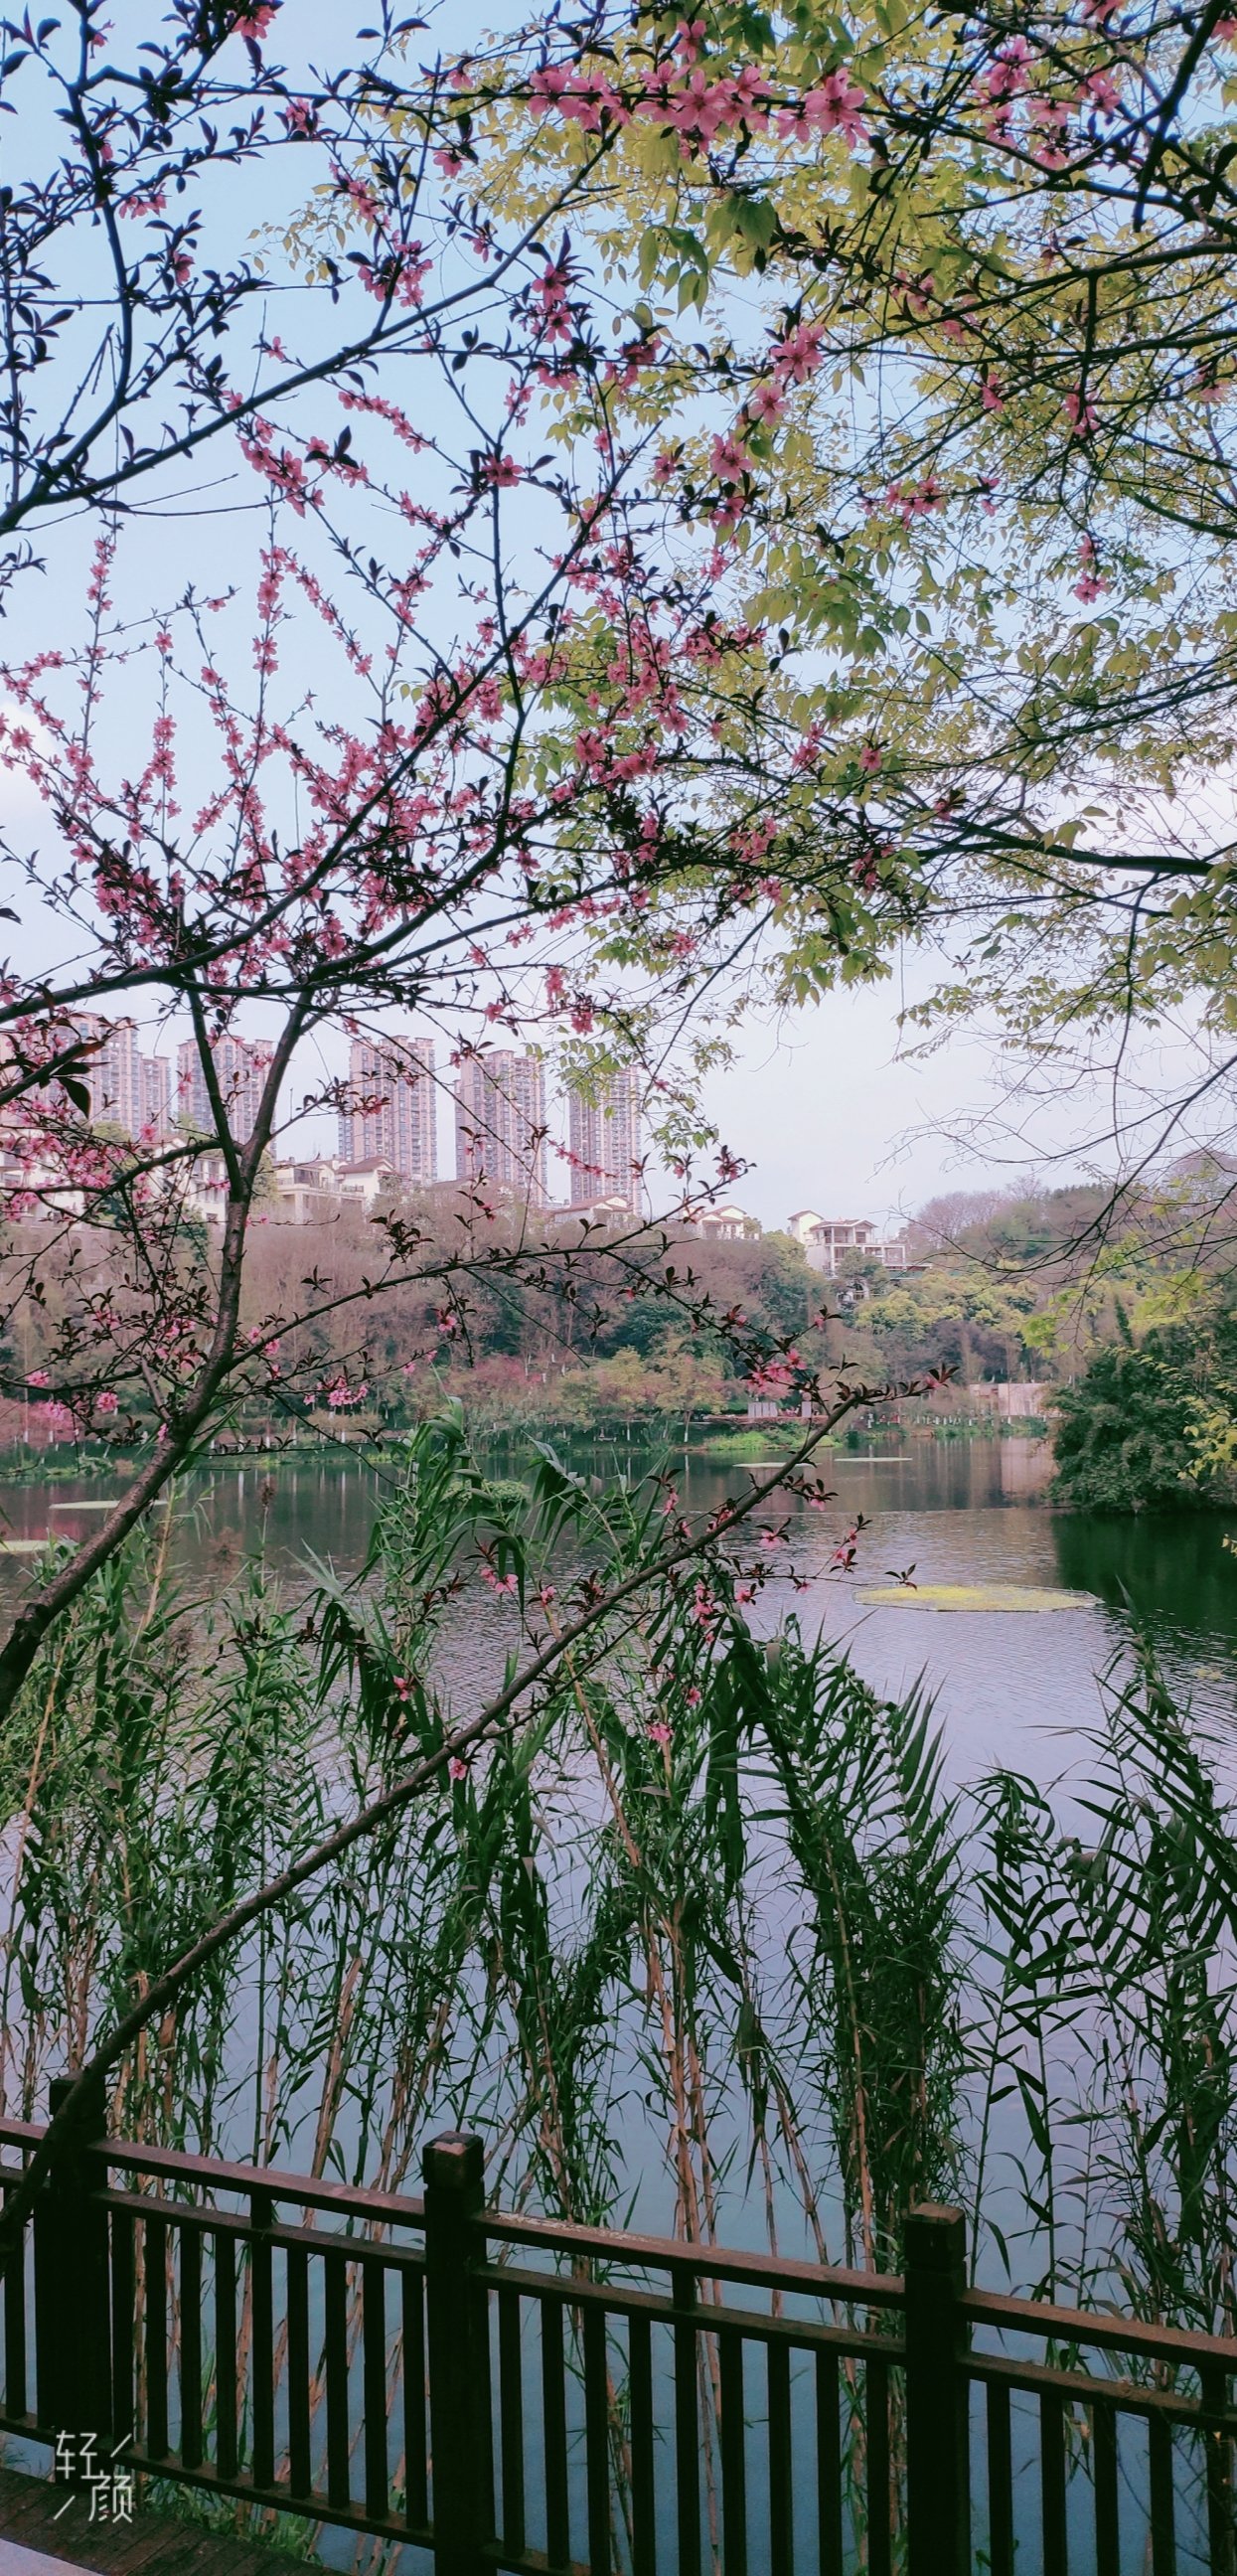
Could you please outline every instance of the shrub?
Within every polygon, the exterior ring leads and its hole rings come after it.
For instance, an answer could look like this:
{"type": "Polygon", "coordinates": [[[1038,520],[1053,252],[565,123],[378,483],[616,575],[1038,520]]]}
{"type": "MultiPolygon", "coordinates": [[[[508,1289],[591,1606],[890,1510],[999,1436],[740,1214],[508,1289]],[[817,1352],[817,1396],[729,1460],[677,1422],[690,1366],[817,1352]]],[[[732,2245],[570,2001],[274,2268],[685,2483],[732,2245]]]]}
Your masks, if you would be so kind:
{"type": "Polygon", "coordinates": [[[1193,1349],[1185,1334],[1152,1332],[1140,1346],[1124,1341],[1100,1350],[1075,1385],[1061,1390],[1053,1402],[1056,1416],[1054,1498],[1074,1508],[1116,1512],[1200,1505],[1222,1499],[1220,1486],[1202,1472],[1197,1435],[1201,1409],[1193,1349]]]}

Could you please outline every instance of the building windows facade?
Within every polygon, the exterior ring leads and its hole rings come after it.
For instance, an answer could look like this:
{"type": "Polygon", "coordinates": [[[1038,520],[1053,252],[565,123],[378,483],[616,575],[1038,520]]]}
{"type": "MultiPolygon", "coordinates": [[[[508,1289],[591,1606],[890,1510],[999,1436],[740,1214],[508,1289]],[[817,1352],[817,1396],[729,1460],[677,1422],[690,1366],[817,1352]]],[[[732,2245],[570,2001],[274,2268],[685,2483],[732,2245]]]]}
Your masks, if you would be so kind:
{"type": "Polygon", "coordinates": [[[642,1214],[643,1125],[639,1077],[634,1068],[624,1068],[598,1078],[594,1094],[588,1098],[573,1090],[569,1096],[569,1138],[572,1206],[585,1206],[601,1200],[622,1199],[635,1216],[642,1214]]]}
{"type": "MultiPolygon", "coordinates": [[[[214,1041],[210,1050],[216,1081],[231,1134],[237,1144],[244,1144],[252,1136],[274,1051],[269,1045],[225,1034],[214,1041]]],[[[178,1051],[177,1117],[200,1134],[208,1136],[215,1134],[215,1115],[197,1043],[189,1040],[178,1051]]]]}
{"type": "Polygon", "coordinates": [[[339,1152],[342,1163],[353,1164],[382,1159],[401,1180],[414,1186],[430,1186],[437,1178],[436,1097],[433,1080],[433,1045],[430,1039],[412,1038],[386,1041],[353,1040],[350,1056],[348,1106],[339,1119],[339,1152]]]}
{"type": "Polygon", "coordinates": [[[539,1207],[548,1201],[544,1068],[537,1056],[513,1050],[494,1050],[484,1056],[468,1056],[459,1069],[455,1106],[457,1178],[471,1183],[480,1182],[539,1207]]]}

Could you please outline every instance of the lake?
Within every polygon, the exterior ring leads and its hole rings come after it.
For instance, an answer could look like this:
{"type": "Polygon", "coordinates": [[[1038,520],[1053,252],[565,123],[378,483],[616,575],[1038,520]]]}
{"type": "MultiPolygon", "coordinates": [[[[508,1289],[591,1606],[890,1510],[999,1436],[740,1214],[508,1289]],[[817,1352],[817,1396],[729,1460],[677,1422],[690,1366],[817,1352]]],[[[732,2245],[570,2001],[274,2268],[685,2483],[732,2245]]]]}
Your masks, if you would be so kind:
{"type": "MultiPolygon", "coordinates": [[[[1055,1512],[1047,1503],[1048,1444],[1027,1438],[940,1439],[910,1435],[899,1444],[826,1452],[821,1468],[837,1502],[821,1514],[792,1501],[787,1511],[796,1568],[815,1578],[805,1593],[773,1579],[759,1604],[759,1626],[767,1631],[787,1609],[847,1647],[867,1680],[892,1693],[922,1673],[935,1691],[951,1777],[971,1779],[999,1758],[1045,1781],[1061,1774],[1097,1709],[1095,1679],[1138,1622],[1154,1642],[1173,1684],[1222,1733],[1237,1735],[1237,1560],[1224,1543],[1237,1524],[1216,1512],[1116,1519],[1055,1512]],[[868,1607],[858,1595],[912,1568],[914,1584],[998,1583],[1062,1588],[1091,1595],[1090,1604],[1063,1611],[943,1614],[914,1604],[868,1607]],[[839,1578],[826,1570],[837,1536],[861,1513],[866,1522],[854,1573],[839,1578]]],[[[209,1470],[193,1479],[182,1503],[178,1550],[185,1570],[221,1578],[256,1548],[288,1579],[304,1580],[307,1555],[351,1572],[363,1558],[380,1481],[376,1471],[346,1462],[278,1462],[209,1470]]],[[[448,1622],[446,1665],[460,1712],[500,1668],[511,1634],[511,1617],[477,1584],[448,1622]]],[[[79,1485],[36,1481],[0,1491],[9,1537],[30,1541],[54,1531],[80,1539],[94,1525],[111,1486],[96,1479],[79,1485]]],[[[676,1453],[680,1495],[693,1514],[747,1489],[747,1465],[676,1453]]],[[[0,1558],[0,1581],[11,1599],[29,1578],[28,1557],[0,1558]]]]}
{"type": "MultiPolygon", "coordinates": [[[[1099,1706],[1095,1680],[1139,1622],[1156,1646],[1172,1682],[1220,1736],[1237,1741],[1237,1563],[1223,1543],[1234,1527],[1216,1514],[1108,1522],[1056,1513],[1046,1502],[1047,1450],[1033,1440],[915,1438],[828,1453],[823,1470],[837,1497],[823,1514],[786,1505],[794,1563],[815,1578],[804,1592],[774,1577],[757,1605],[761,1629],[771,1629],[785,1609],[846,1647],[875,1686],[895,1694],[922,1673],[935,1692],[950,1777],[962,1783],[1000,1762],[1053,1781],[1078,1761],[1099,1706]],[[942,1615],[908,1595],[895,1607],[869,1607],[859,1595],[896,1574],[919,1584],[979,1583],[1061,1588],[1087,1597],[1061,1611],[942,1615]],[[833,1575],[828,1564],[840,1533],[861,1514],[866,1523],[854,1572],[833,1575]]],[[[363,1560],[380,1479],[371,1468],[290,1461],[220,1467],[196,1477],[179,1503],[174,1546],[190,1597],[209,1592],[256,1549],[293,1586],[313,1579],[310,1557],[348,1573],[363,1560]]],[[[607,2109],[635,2224],[668,2229],[673,2207],[662,2110],[634,2044],[620,2063],[607,2109]]],[[[513,1635],[513,1612],[477,1582],[449,1610],[443,1655],[457,1712],[468,1715],[499,1673],[513,1635]]],[[[45,1482],[8,1487],[0,1498],[11,1538],[36,1543],[53,1530],[80,1539],[97,1523],[106,1487],[45,1482]]],[[[237,2093],[220,2111],[221,2134],[234,2153],[248,2154],[247,2104],[258,2100],[263,2053],[255,2023],[252,1984],[239,1962],[229,2004],[237,2093]]],[[[745,1487],[748,1470],[736,1462],[678,1453],[674,1462],[683,1505],[705,1513],[745,1487]]],[[[308,2164],[317,2112],[314,2024],[280,2162],[308,2164]]],[[[767,2220],[759,2194],[744,2195],[739,2155],[723,2207],[723,2240],[759,2246],[767,2220]]],[[[1015,2424],[1019,2538],[1033,2549],[1035,2448],[1032,2432],[1015,2424]]],[[[786,2251],[809,2253],[793,2193],[778,2185],[777,2212],[786,2251]]],[[[0,1557],[0,1579],[11,1600],[30,1575],[30,1556],[0,1557]]],[[[355,2116],[345,2100],[335,2136],[344,2169],[353,2163],[355,2116]]],[[[781,1938],[775,1870],[766,1896],[773,1961],[781,1938]]],[[[338,2534],[325,2543],[330,2563],[345,2565],[353,2545],[338,2534]]],[[[714,2116],[723,2167],[731,2137],[720,2104],[714,2116]]],[[[821,2202],[836,2251],[836,2196],[827,2188],[821,2202]]],[[[638,2019],[638,1995],[615,2007],[615,2026],[638,2019]]],[[[444,2125],[451,2103],[428,2106],[422,2128],[444,2125]]],[[[574,1463],[599,1469],[602,1457],[577,1450],[574,1463]]],[[[1005,2285],[987,2247],[980,2268],[1005,2285]]],[[[1084,2510],[1082,2481],[1071,2492],[1071,2513],[1084,2510]]],[[[510,1474],[518,1461],[504,1454],[495,1468],[510,1474]]],[[[569,1870],[570,1836],[556,1847],[569,1870]]]]}

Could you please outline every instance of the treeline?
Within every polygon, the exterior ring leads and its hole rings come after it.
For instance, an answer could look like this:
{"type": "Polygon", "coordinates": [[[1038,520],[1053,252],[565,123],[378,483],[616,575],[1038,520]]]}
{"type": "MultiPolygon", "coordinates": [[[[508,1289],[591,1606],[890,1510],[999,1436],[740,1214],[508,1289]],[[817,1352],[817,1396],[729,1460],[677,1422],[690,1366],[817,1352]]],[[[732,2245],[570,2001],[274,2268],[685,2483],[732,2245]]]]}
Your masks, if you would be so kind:
{"type": "MultiPolygon", "coordinates": [[[[509,1215],[488,1223],[485,1260],[459,1263],[459,1216],[444,1205],[411,1200],[372,1219],[352,1208],[320,1227],[258,1222],[247,1267],[243,1323],[249,1344],[275,1354],[277,1374],[262,1396],[238,1401],[224,1438],[328,1430],[354,1438],[408,1428],[448,1392],[461,1395],[477,1428],[519,1428],[547,1422],[583,1430],[744,1410],[753,1392],[797,1406],[803,1373],[844,1371],[875,1386],[947,1372],[935,1409],[973,1410],[992,1381],[1040,1382],[1061,1399],[1062,1457],[1080,1500],[1100,1504],[1177,1492],[1201,1445],[1219,1459],[1229,1371],[1230,1288],[1216,1212],[1226,1181],[1208,1171],[1119,1208],[1101,1185],[956,1194],[931,1200],[905,1227],[906,1270],[847,1253],[836,1279],[823,1277],[786,1233],[733,1243],[652,1229],[606,1249],[548,1234],[536,1258],[509,1215]],[[1137,1465],[1095,1461],[1090,1390],[1147,1433],[1137,1465]],[[384,1279],[381,1255],[393,1228],[416,1226],[420,1237],[416,1278],[384,1279]],[[314,1284],[314,1321],[287,1322],[304,1309],[306,1280],[314,1284]]],[[[8,1356],[31,1390],[0,1422],[5,1439],[70,1436],[45,1388],[68,1281],[44,1263],[44,1295],[8,1356]]],[[[109,1280],[108,1233],[77,1227],[60,1264],[78,1280],[91,1263],[101,1298],[109,1280]]],[[[151,1427],[131,1404],[114,1436],[148,1437],[151,1427]]],[[[212,1260],[212,1240],[203,1228],[183,1247],[186,1261],[212,1260]]]]}

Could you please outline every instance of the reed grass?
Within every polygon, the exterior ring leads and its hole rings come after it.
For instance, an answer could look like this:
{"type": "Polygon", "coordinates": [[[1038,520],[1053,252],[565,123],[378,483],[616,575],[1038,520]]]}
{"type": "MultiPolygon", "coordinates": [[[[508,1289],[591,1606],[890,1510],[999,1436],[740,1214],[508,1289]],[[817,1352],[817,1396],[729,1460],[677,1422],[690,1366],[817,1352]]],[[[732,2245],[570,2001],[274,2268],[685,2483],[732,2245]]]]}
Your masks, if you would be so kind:
{"type": "MultiPolygon", "coordinates": [[[[926,1690],[886,1699],[792,1620],[763,1643],[722,1579],[703,1619],[691,1582],[667,1585],[595,1655],[567,1658],[535,1717],[351,1852],[331,1881],[263,1921],[240,1956],[216,1965],[119,2071],[110,2117],[134,2137],[411,2189],[421,2140],[446,2123],[482,2129],[497,2195],[577,2220],[623,2224],[632,2214],[706,2242],[758,2225],[772,2248],[896,2269],[906,2206],[921,2197],[962,2200],[980,2274],[1081,2305],[1117,2298],[1154,2320],[1234,2332],[1232,2212],[1237,2103],[1237,1828],[1226,1755],[1172,1699],[1148,1649],[1136,1644],[1103,1676],[1079,1774],[1056,1800],[1008,1770],[950,1794],[926,1690]]],[[[378,1512],[366,1566],[346,1584],[312,1562],[297,1585],[273,1583],[259,1552],[219,1597],[199,1598],[175,1570],[170,1522],[104,1567],[31,1675],[0,1756],[4,1816],[0,2097],[7,2112],[35,2116],[45,2081],[207,1923],[438,1741],[475,1666],[498,1671],[530,1623],[552,1633],[574,1586],[617,1577],[646,1551],[665,1498],[657,1479],[600,1491],[545,1451],[527,1484],[490,1483],[452,1416],[419,1429],[378,1512]]],[[[614,2386],[611,2434],[622,2465],[624,2391],[614,2386]]],[[[705,2422],[717,2418],[704,2337],[705,2422]]]]}

